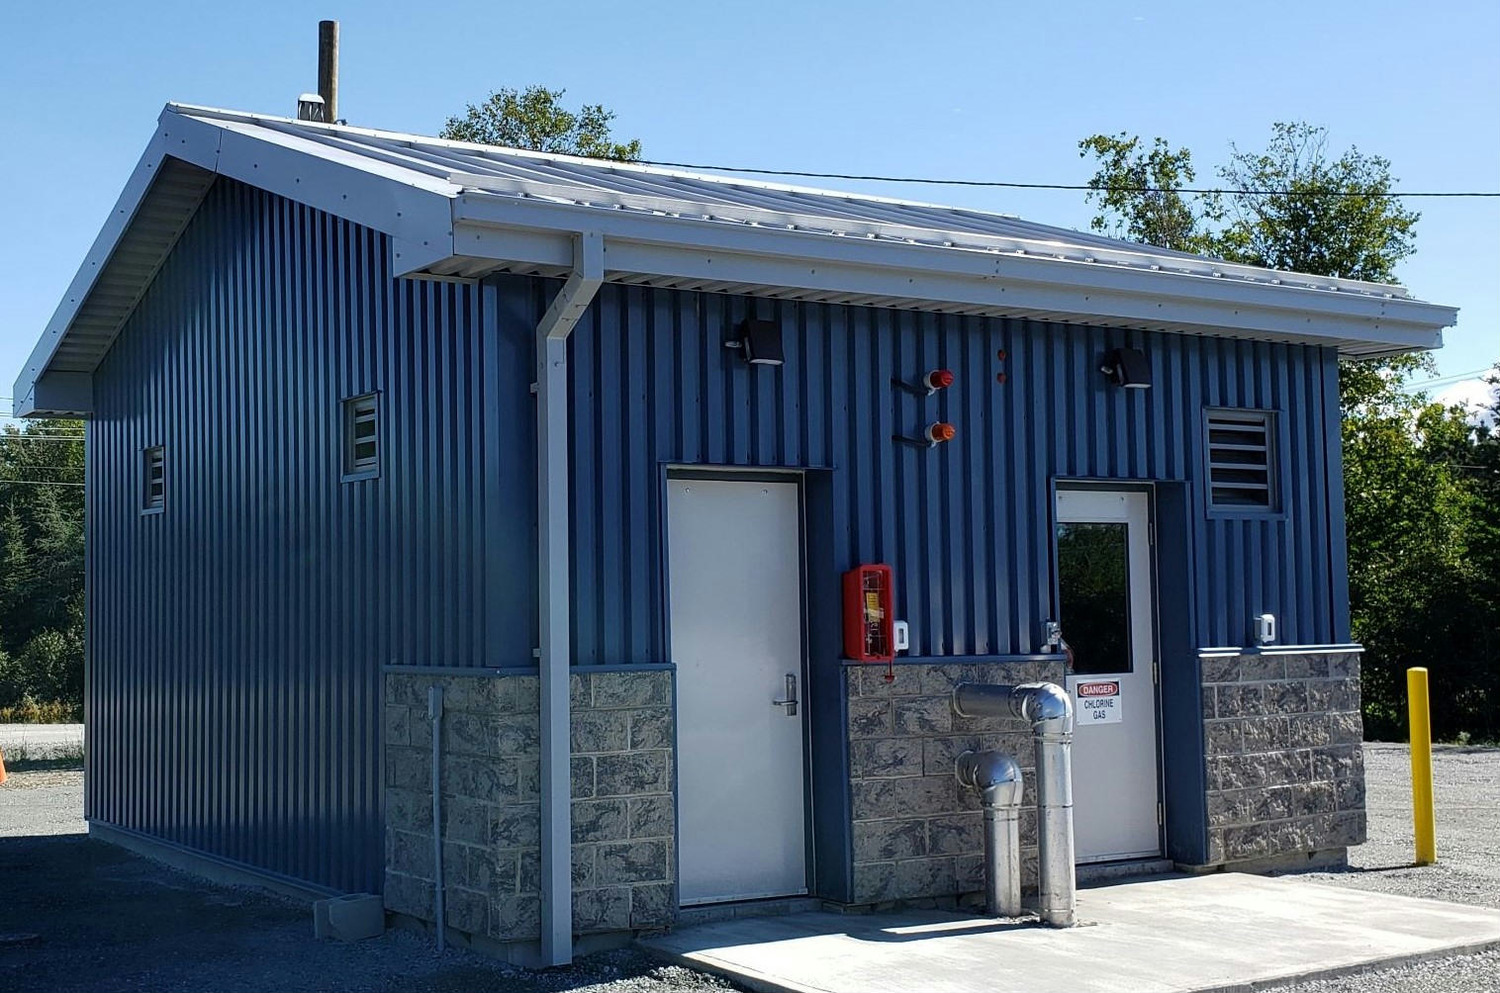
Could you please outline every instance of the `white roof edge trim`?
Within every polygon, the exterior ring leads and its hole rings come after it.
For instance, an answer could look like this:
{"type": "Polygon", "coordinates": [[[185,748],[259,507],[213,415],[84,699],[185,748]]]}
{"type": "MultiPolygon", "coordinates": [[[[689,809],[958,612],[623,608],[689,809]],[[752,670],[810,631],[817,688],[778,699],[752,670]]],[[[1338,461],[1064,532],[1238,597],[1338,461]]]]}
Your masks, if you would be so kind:
{"type": "MultiPolygon", "coordinates": [[[[170,150],[170,140],[159,127],[121,192],[54,313],[22,368],[13,387],[14,415],[18,417],[32,416],[36,411],[35,384],[47,371],[47,366],[61,345],[67,330],[98,280],[138,211],[170,150]]],[[[193,162],[212,171],[214,166],[193,162]]]]}
{"type": "MultiPolygon", "coordinates": [[[[837,237],[860,236],[912,240],[924,239],[950,249],[979,249],[1047,256],[1062,248],[1077,252],[1078,248],[1059,239],[991,235],[892,222],[835,219],[807,212],[771,211],[725,204],[707,204],[685,199],[614,192],[595,194],[587,204],[577,199],[577,191],[562,185],[454,172],[448,180],[464,188],[466,194],[505,194],[515,197],[594,207],[620,207],[690,219],[725,221],[761,226],[774,222],[837,237]]],[[[1189,264],[1216,278],[1251,278],[1296,289],[1344,290],[1374,297],[1414,300],[1405,286],[1268,269],[1180,253],[1169,253],[1149,245],[1116,248],[1090,245],[1088,251],[1094,261],[1168,270],[1185,270],[1189,264]]]]}
{"type": "MultiPolygon", "coordinates": [[[[766,259],[807,266],[835,264],[912,278],[940,275],[973,283],[973,302],[994,301],[1002,284],[1044,283],[1052,290],[1075,289],[1081,306],[1093,291],[1187,301],[1196,307],[1246,311],[1234,325],[1212,324],[1207,326],[1254,330],[1254,315],[1275,316],[1266,322],[1268,333],[1285,333],[1288,315],[1301,315],[1312,337],[1347,338],[1349,334],[1317,334],[1317,320],[1335,320],[1348,332],[1351,320],[1370,334],[1372,343],[1418,349],[1438,347],[1431,335],[1456,322],[1457,309],[1410,298],[1387,298],[1207,276],[1084,263],[1062,259],[920,245],[894,245],[763,227],[747,228],[692,218],[653,216],[537,200],[512,202],[466,196],[454,203],[456,242],[461,254],[514,262],[554,263],[557,249],[538,251],[536,258],[516,258],[518,244],[505,238],[493,250],[469,227],[542,231],[598,230],[606,236],[606,270],[629,271],[608,248],[633,243],[655,247],[656,275],[704,278],[707,274],[696,264],[691,271],[666,271],[669,264],[681,269],[689,253],[714,254],[714,277],[727,282],[764,283],[766,259]],[[1392,340],[1378,328],[1408,329],[1408,340],[1392,340]]],[[[890,296],[915,296],[894,283],[886,289],[890,296]]],[[[1106,316],[1098,307],[1080,307],[1076,313],[1106,316]]],[[[831,290],[827,271],[814,284],[831,290]]],[[[871,293],[867,284],[849,292],[871,293]]]]}

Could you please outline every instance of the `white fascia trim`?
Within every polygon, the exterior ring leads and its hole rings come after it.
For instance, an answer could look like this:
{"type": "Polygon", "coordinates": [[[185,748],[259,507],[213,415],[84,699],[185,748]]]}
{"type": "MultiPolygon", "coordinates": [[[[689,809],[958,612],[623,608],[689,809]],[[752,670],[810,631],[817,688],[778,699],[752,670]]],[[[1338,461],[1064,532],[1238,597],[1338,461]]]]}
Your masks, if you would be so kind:
{"type": "Polygon", "coordinates": [[[392,236],[392,275],[405,275],[453,255],[451,200],[460,190],[451,183],[301,137],[231,121],[203,121],[168,109],[162,113],[161,130],[179,142],[184,151],[214,142],[219,148],[213,169],[220,174],[392,236]]]}
{"type": "Polygon", "coordinates": [[[35,388],[62,342],[66,331],[81,308],[136,214],[170,149],[169,140],[159,131],[149,144],[125,186],[14,384],[14,414],[21,418],[37,411],[35,388]]]}
{"type": "Polygon", "coordinates": [[[229,120],[211,123],[178,113],[169,106],[159,117],[157,129],[15,383],[15,416],[25,417],[38,411],[36,388],[71,325],[143,203],[165,158],[169,156],[389,234],[392,238],[392,273],[401,276],[448,258],[453,254],[451,202],[459,187],[289,135],[248,129],[229,120]]]}
{"type": "Polygon", "coordinates": [[[1014,254],[884,242],[619,211],[570,204],[466,194],[453,200],[456,254],[538,265],[567,265],[571,257],[571,230],[598,230],[607,238],[606,271],[865,295],[889,296],[1021,311],[1047,311],[1089,319],[1200,326],[1207,331],[1255,332],[1329,341],[1353,340],[1396,350],[1440,348],[1442,329],[1456,322],[1457,309],[1406,298],[1384,297],[1014,254]]]}

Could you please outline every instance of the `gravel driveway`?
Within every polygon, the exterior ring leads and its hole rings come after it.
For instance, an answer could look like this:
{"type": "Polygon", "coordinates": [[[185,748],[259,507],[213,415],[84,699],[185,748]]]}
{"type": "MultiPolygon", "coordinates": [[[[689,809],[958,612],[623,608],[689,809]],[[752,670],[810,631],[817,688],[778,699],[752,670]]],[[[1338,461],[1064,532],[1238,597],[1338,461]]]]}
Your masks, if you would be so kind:
{"type": "MultiPolygon", "coordinates": [[[[400,930],[356,945],[313,940],[307,907],[256,891],[211,885],[82,836],[80,772],[32,771],[14,773],[0,792],[0,993],[57,990],[190,990],[473,991],[588,991],[592,993],[663,993],[731,989],[724,981],[680,968],[659,966],[629,949],[589,957],[568,968],[532,974],[454,948],[439,957],[427,937],[400,930]]],[[[1435,755],[1440,865],[1413,869],[1406,746],[1367,744],[1370,843],[1354,851],[1347,872],[1308,874],[1319,882],[1500,907],[1500,749],[1437,748],[1435,755]]],[[[1500,993],[1500,952],[1426,962],[1386,971],[1282,987],[1283,993],[1448,993],[1500,993]]]]}

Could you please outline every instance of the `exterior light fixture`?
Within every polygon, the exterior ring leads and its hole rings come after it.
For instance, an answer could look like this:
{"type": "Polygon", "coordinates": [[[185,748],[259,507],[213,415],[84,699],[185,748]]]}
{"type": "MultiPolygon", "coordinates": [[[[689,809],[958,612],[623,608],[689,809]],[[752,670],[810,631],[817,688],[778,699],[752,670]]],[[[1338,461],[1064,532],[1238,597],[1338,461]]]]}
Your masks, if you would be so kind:
{"type": "Polygon", "coordinates": [[[1100,370],[1116,385],[1124,388],[1143,389],[1151,387],[1151,369],[1142,350],[1131,348],[1119,348],[1109,352],[1100,370]]]}
{"type": "Polygon", "coordinates": [[[737,339],[724,341],[724,347],[739,350],[747,362],[754,365],[781,366],[784,362],[781,328],[777,322],[747,318],[736,326],[737,339]]]}

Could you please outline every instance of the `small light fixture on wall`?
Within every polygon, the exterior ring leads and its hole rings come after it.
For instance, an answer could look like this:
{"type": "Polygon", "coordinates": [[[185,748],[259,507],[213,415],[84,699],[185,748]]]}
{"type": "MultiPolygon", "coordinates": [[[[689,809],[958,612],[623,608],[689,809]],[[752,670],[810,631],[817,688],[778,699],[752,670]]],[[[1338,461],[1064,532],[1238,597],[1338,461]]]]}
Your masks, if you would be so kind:
{"type": "Polygon", "coordinates": [[[1114,384],[1123,388],[1136,389],[1147,389],[1153,384],[1150,366],[1142,350],[1126,347],[1110,351],[1100,369],[1114,384]]]}
{"type": "Polygon", "coordinates": [[[724,347],[739,350],[747,362],[754,365],[781,366],[784,362],[781,328],[777,322],[747,318],[735,327],[736,339],[723,341],[724,347]]]}

